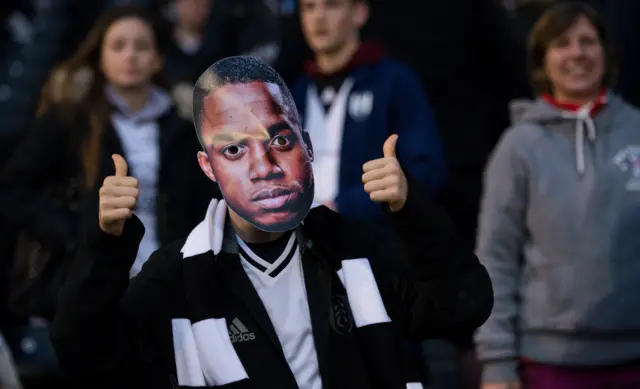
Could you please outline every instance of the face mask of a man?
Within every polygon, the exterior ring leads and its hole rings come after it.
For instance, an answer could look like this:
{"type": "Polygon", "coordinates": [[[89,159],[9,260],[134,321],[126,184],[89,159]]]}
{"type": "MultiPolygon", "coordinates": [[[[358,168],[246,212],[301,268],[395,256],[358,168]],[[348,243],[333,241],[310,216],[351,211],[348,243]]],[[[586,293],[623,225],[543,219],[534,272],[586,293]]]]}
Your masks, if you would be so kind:
{"type": "Polygon", "coordinates": [[[302,130],[297,110],[289,91],[280,77],[271,67],[253,57],[230,57],[217,62],[207,69],[200,77],[194,89],[194,123],[208,160],[203,169],[210,179],[218,183],[226,203],[236,213],[259,229],[270,232],[286,231],[295,227],[307,216],[314,197],[314,183],[312,167],[313,154],[308,134],[302,130]]]}

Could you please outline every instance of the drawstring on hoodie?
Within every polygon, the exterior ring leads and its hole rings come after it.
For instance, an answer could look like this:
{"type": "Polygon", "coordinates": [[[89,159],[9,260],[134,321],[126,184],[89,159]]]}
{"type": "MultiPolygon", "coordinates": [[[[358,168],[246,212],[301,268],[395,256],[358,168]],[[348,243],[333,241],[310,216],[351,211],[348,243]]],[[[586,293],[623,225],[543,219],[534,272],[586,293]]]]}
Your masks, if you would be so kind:
{"type": "Polygon", "coordinates": [[[563,118],[576,119],[575,134],[576,166],[578,173],[582,175],[585,169],[585,155],[584,151],[585,143],[585,131],[590,142],[596,140],[596,130],[595,123],[591,116],[591,112],[593,107],[593,102],[592,102],[582,107],[577,112],[563,111],[562,114],[563,118]]]}
{"type": "Polygon", "coordinates": [[[603,90],[597,98],[584,106],[579,106],[571,103],[559,102],[550,94],[544,95],[541,98],[551,105],[561,110],[561,118],[576,120],[575,131],[576,167],[579,174],[582,175],[585,170],[585,131],[588,138],[592,143],[596,138],[596,127],[593,118],[594,114],[607,104],[607,91],[603,90]]]}

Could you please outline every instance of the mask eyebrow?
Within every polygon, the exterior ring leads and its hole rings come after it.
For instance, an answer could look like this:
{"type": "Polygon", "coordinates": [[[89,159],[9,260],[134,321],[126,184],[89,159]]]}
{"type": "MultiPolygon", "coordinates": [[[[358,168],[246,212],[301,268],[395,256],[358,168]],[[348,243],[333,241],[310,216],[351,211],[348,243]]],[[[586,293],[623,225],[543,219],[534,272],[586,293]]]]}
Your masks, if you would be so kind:
{"type": "Polygon", "coordinates": [[[267,129],[263,129],[259,134],[253,134],[245,132],[240,131],[230,132],[223,132],[215,134],[211,139],[211,144],[220,143],[230,143],[245,144],[249,141],[254,140],[265,141],[269,141],[272,136],[267,129]]]}
{"type": "Polygon", "coordinates": [[[290,131],[294,132],[290,125],[287,123],[283,121],[282,121],[268,127],[267,130],[270,137],[274,137],[276,135],[280,132],[286,131],[290,131]]]}
{"type": "Polygon", "coordinates": [[[261,141],[268,141],[280,133],[285,131],[289,131],[295,134],[291,126],[286,122],[282,121],[272,125],[267,128],[262,127],[261,135],[250,134],[241,131],[225,132],[218,132],[210,138],[210,143],[221,142],[226,142],[243,143],[250,139],[256,139],[260,138],[261,141]]]}
{"type": "Polygon", "coordinates": [[[214,136],[212,140],[215,141],[232,142],[237,141],[239,137],[234,133],[226,133],[222,132],[224,133],[219,133],[214,136]]]}

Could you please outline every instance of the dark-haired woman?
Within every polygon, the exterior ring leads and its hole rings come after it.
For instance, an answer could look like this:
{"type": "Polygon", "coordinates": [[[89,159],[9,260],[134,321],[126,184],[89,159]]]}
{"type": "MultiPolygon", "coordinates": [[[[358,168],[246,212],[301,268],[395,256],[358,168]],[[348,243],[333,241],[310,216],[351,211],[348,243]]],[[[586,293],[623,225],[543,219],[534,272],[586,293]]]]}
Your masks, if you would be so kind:
{"type": "Polygon", "coordinates": [[[640,389],[640,285],[640,240],[637,235],[640,228],[640,112],[609,92],[617,64],[606,32],[593,9],[578,3],[554,5],[537,22],[530,36],[529,50],[532,80],[540,98],[503,137],[493,154],[487,169],[480,218],[477,254],[490,273],[494,285],[495,303],[492,316],[477,333],[478,355],[484,363],[483,388],[570,389],[640,389]]]}
{"type": "MultiPolygon", "coordinates": [[[[8,162],[0,177],[0,216],[12,223],[25,235],[57,259],[71,257],[76,243],[81,208],[97,204],[97,195],[91,196],[107,176],[113,174],[112,154],[117,153],[125,156],[129,162],[132,175],[138,179],[144,198],[139,199],[136,215],[144,222],[146,232],[131,273],[135,275],[149,256],[159,245],[181,237],[197,224],[210,199],[212,188],[195,164],[198,146],[190,121],[181,118],[170,93],[170,87],[162,78],[163,61],[157,47],[157,34],[149,18],[136,8],[125,7],[114,9],[99,20],[74,55],[54,72],[44,89],[36,124],[8,162]]],[[[48,293],[46,301],[38,301],[35,307],[20,307],[25,315],[51,318],[54,309],[55,293],[48,293]]]]}

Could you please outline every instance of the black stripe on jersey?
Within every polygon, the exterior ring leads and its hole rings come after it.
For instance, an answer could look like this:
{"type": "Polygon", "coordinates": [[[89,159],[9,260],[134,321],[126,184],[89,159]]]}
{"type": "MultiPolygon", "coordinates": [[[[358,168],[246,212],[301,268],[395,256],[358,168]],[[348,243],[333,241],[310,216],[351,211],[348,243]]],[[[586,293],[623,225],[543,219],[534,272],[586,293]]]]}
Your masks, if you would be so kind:
{"type": "Polygon", "coordinates": [[[259,270],[263,272],[266,271],[266,267],[263,266],[252,259],[252,257],[245,252],[242,247],[239,246],[238,249],[239,249],[239,253],[246,261],[259,270]]]}
{"type": "Polygon", "coordinates": [[[296,238],[287,256],[283,261],[275,270],[271,272],[270,276],[275,277],[283,271],[291,261],[298,247],[298,243],[296,238]]]}

